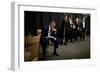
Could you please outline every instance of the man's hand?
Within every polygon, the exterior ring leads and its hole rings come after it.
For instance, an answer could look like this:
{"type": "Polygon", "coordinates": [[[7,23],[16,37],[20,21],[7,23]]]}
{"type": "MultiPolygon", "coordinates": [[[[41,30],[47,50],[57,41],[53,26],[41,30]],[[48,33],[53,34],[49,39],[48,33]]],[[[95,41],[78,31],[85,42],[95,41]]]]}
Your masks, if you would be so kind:
{"type": "Polygon", "coordinates": [[[56,32],[58,31],[54,28],[53,27],[52,31],[56,32]]]}

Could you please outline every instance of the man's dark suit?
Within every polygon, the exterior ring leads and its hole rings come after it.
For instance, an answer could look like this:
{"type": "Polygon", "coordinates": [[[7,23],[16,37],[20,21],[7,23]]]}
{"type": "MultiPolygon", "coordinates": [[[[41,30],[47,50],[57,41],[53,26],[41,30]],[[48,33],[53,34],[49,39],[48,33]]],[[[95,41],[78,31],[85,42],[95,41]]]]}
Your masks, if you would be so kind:
{"type": "Polygon", "coordinates": [[[63,40],[65,37],[65,41],[64,43],[65,45],[68,41],[69,35],[69,31],[70,23],[69,22],[65,22],[63,19],[61,27],[61,39],[63,44],[63,40]]]}
{"type": "Polygon", "coordinates": [[[80,31],[80,41],[82,37],[84,41],[85,38],[85,33],[86,29],[86,25],[85,23],[85,27],[83,27],[83,25],[82,21],[79,27],[80,31]]]}
{"type": "Polygon", "coordinates": [[[56,36],[55,32],[51,31],[51,35],[49,36],[52,36],[56,38],[56,40],[52,38],[45,38],[48,37],[49,26],[43,26],[42,31],[41,37],[41,41],[42,51],[43,55],[42,56],[44,60],[46,56],[46,50],[49,39],[51,42],[54,42],[54,52],[53,53],[54,55],[57,54],[56,50],[58,47],[58,40],[56,36]]]}
{"type": "Polygon", "coordinates": [[[78,25],[75,21],[74,26],[75,24],[74,33],[74,39],[77,40],[77,38],[79,35],[79,28],[78,30],[79,26],[79,23],[78,25]]]}

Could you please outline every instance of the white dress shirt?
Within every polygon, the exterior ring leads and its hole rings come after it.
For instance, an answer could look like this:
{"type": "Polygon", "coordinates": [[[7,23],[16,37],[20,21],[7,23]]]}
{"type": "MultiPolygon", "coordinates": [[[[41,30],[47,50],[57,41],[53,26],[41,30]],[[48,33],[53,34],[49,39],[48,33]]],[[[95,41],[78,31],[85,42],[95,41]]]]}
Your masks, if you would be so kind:
{"type": "Polygon", "coordinates": [[[85,20],[83,20],[83,28],[85,28],[85,20]]]}
{"type": "Polygon", "coordinates": [[[52,36],[51,35],[51,30],[50,25],[48,31],[48,36],[45,38],[51,38],[55,40],[56,40],[56,38],[52,36]]]}
{"type": "Polygon", "coordinates": [[[72,27],[73,21],[72,23],[72,19],[69,19],[70,23],[70,27],[72,27]]]}
{"type": "Polygon", "coordinates": [[[50,25],[48,31],[48,36],[52,35],[51,34],[51,32],[50,29],[51,31],[50,27],[50,25]]]}

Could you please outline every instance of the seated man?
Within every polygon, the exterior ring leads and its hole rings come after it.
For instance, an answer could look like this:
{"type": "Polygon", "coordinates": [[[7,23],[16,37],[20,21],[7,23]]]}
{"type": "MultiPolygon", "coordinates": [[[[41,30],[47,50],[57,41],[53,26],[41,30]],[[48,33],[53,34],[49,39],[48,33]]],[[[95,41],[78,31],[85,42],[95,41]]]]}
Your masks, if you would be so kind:
{"type": "Polygon", "coordinates": [[[49,26],[43,26],[42,30],[41,39],[42,50],[43,56],[42,54],[43,59],[45,59],[46,53],[47,43],[48,45],[49,40],[53,42],[54,42],[54,48],[53,55],[59,56],[57,53],[56,49],[58,48],[58,40],[56,36],[57,30],[55,28],[56,24],[54,20],[52,20],[51,22],[50,20],[49,26]]]}

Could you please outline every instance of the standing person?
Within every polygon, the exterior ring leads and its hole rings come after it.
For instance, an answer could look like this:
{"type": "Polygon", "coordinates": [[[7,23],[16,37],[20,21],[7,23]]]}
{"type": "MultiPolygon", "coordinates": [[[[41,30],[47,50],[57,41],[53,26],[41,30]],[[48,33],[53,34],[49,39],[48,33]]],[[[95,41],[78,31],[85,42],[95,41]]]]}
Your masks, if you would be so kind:
{"type": "Polygon", "coordinates": [[[46,51],[47,45],[49,40],[53,42],[54,42],[54,48],[53,55],[59,56],[59,54],[57,52],[58,44],[58,40],[56,36],[57,31],[55,27],[56,26],[56,22],[53,20],[50,21],[48,26],[43,26],[42,30],[41,39],[42,53],[43,53],[42,58],[44,61],[46,58],[46,51]]]}
{"type": "Polygon", "coordinates": [[[74,32],[75,38],[75,40],[76,42],[79,34],[79,18],[76,18],[75,27],[74,32]]]}
{"type": "Polygon", "coordinates": [[[83,25],[82,21],[83,23],[82,19],[81,19],[79,27],[79,34],[80,40],[81,42],[82,34],[83,25]]]}
{"type": "Polygon", "coordinates": [[[70,42],[74,42],[72,41],[73,39],[73,18],[72,14],[69,18],[70,27],[69,28],[69,36],[70,42]]]}
{"type": "Polygon", "coordinates": [[[82,22],[80,28],[80,41],[82,37],[84,41],[85,40],[85,36],[86,28],[86,22],[85,24],[86,20],[85,22],[86,16],[84,16],[82,20],[82,22]]]}
{"type": "Polygon", "coordinates": [[[76,21],[74,21],[73,24],[73,39],[75,39],[76,35],[76,26],[75,25],[76,21]]]}
{"type": "Polygon", "coordinates": [[[64,16],[61,27],[62,39],[61,38],[63,44],[63,39],[64,41],[64,45],[66,45],[67,41],[68,43],[69,33],[69,23],[70,25],[68,18],[67,14],[66,16],[65,14],[64,16]]]}

